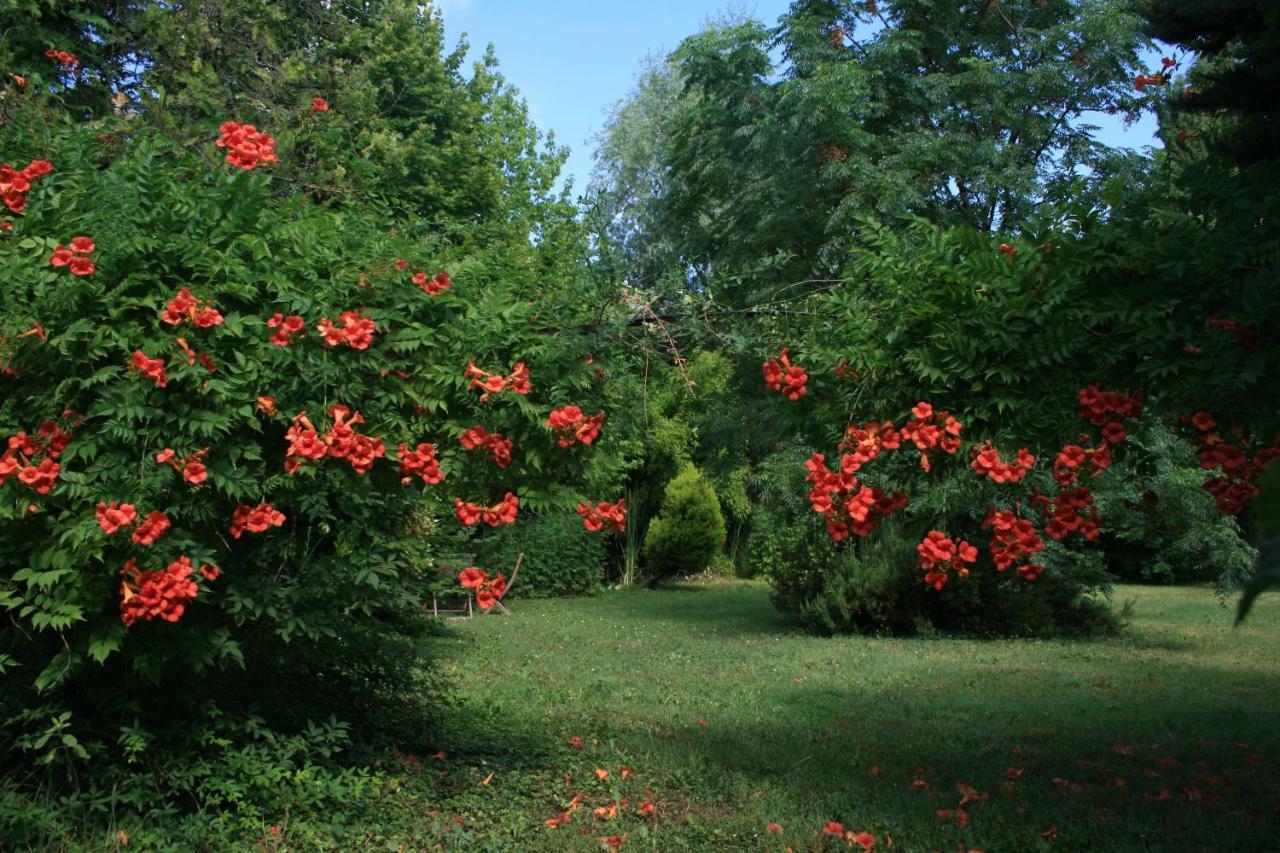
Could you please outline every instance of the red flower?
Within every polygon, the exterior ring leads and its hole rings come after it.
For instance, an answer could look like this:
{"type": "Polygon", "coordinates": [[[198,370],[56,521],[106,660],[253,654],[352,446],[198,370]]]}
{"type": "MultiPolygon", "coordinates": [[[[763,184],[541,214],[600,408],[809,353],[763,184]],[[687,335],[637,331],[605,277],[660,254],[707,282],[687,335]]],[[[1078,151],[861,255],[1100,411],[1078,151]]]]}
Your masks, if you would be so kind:
{"type": "Polygon", "coordinates": [[[831,820],[822,831],[825,834],[843,837],[845,830],[842,824],[831,820]]]}
{"type": "Polygon", "coordinates": [[[612,531],[620,533],[625,530],[627,510],[625,506],[625,500],[619,500],[615,505],[603,502],[598,503],[593,507],[587,504],[579,503],[577,507],[577,511],[584,521],[584,527],[591,532],[599,532],[607,528],[612,531]]]}
{"type": "Polygon", "coordinates": [[[591,445],[597,438],[606,417],[601,412],[587,419],[579,407],[572,405],[566,405],[551,412],[547,420],[547,426],[551,429],[557,440],[558,446],[565,448],[579,442],[585,445],[591,445]]]}
{"type": "Polygon", "coordinates": [[[1209,432],[1215,429],[1217,425],[1216,420],[1208,412],[1198,411],[1191,418],[1192,424],[1199,430],[1203,432],[1209,432]]]}
{"type": "Polygon", "coordinates": [[[312,97],[310,113],[313,114],[317,113],[328,112],[330,108],[326,100],[320,97],[312,97]]]}
{"type": "Polygon", "coordinates": [[[807,394],[806,384],[809,376],[803,367],[791,364],[789,357],[789,349],[784,348],[778,357],[769,359],[762,366],[766,387],[770,390],[778,391],[794,402],[807,394]]]}
{"type": "Polygon", "coordinates": [[[231,522],[230,532],[233,538],[239,539],[246,530],[253,533],[262,533],[272,526],[281,528],[287,518],[267,502],[263,502],[254,508],[244,504],[239,505],[234,512],[231,522]]]}
{"type": "Polygon", "coordinates": [[[767,826],[766,831],[770,834],[780,834],[784,832],[784,828],[777,822],[772,822],[767,826]]]}
{"type": "Polygon", "coordinates": [[[188,482],[194,485],[199,485],[203,483],[207,480],[207,468],[202,462],[193,459],[189,461],[183,466],[182,473],[183,478],[188,482]]]}
{"type": "Polygon", "coordinates": [[[956,543],[943,532],[932,529],[917,547],[920,567],[926,570],[925,582],[938,592],[945,587],[949,579],[948,572],[953,571],[962,579],[968,577],[969,569],[964,565],[974,563],[977,558],[977,549],[966,541],[956,543]]]}
{"type": "Polygon", "coordinates": [[[275,140],[267,134],[259,131],[252,125],[236,121],[227,121],[219,127],[220,136],[216,143],[217,148],[227,148],[226,162],[243,169],[250,170],[262,165],[268,165],[277,161],[274,149],[275,140]]]}
{"type": "Polygon", "coordinates": [[[71,250],[59,245],[51,257],[50,260],[51,265],[55,267],[61,267],[68,266],[75,256],[71,250]]]}
{"type": "Polygon", "coordinates": [[[471,589],[478,589],[482,584],[488,580],[487,572],[468,565],[463,571],[459,573],[459,582],[464,588],[471,589]]]}
{"type": "Polygon", "coordinates": [[[366,350],[371,345],[377,324],[371,319],[364,316],[364,308],[356,311],[346,311],[341,314],[337,325],[327,319],[322,319],[316,328],[323,338],[324,346],[336,346],[344,344],[355,350],[366,350]]]}
{"type": "Polygon", "coordinates": [[[121,600],[121,619],[127,628],[139,620],[148,621],[157,617],[170,622],[177,622],[185,612],[186,606],[197,596],[198,588],[190,578],[193,568],[189,558],[184,555],[161,571],[140,570],[135,559],[131,558],[122,569],[121,600]]]}
{"type": "Polygon", "coordinates": [[[864,831],[860,832],[848,832],[846,835],[846,841],[852,846],[859,847],[865,851],[870,851],[874,849],[876,840],[875,836],[867,832],[864,831]]]}
{"type": "Polygon", "coordinates": [[[133,355],[133,366],[144,376],[152,381],[159,387],[163,388],[167,386],[168,378],[163,359],[150,359],[142,351],[136,351],[133,355]]]}
{"type": "Polygon", "coordinates": [[[113,535],[122,527],[130,525],[137,519],[136,507],[131,504],[122,504],[117,501],[113,501],[109,503],[97,503],[96,517],[100,527],[106,535],[113,535]]]}
{"type": "Polygon", "coordinates": [[[464,450],[486,449],[498,468],[507,468],[512,458],[513,442],[499,433],[489,433],[482,425],[478,425],[463,432],[459,438],[460,443],[464,450]]]}
{"type": "Polygon", "coordinates": [[[211,582],[217,579],[220,575],[222,570],[217,565],[201,565],[200,572],[201,576],[207,581],[211,582]]]}
{"type": "Polygon", "coordinates": [[[464,526],[471,526],[483,522],[492,527],[496,527],[502,524],[513,524],[517,517],[519,499],[513,492],[507,492],[502,501],[491,506],[486,507],[463,501],[459,498],[455,498],[455,515],[464,526]]]}
{"type": "Polygon", "coordinates": [[[134,543],[144,546],[150,546],[160,539],[168,530],[171,526],[171,521],[165,513],[158,511],[153,511],[147,515],[135,530],[131,538],[134,543]]]}
{"type": "Polygon", "coordinates": [[[1005,255],[1008,260],[1012,260],[1017,254],[1017,249],[1009,243],[1001,243],[998,248],[1005,255]]]}
{"type": "Polygon", "coordinates": [[[444,474],[440,469],[435,455],[436,449],[433,444],[421,443],[414,450],[410,450],[407,444],[399,445],[398,456],[402,478],[402,483],[407,485],[415,476],[420,478],[428,484],[438,484],[443,480],[444,474]]]}
{"type": "Polygon", "coordinates": [[[72,274],[78,276],[87,276],[92,274],[95,270],[95,265],[91,260],[85,257],[75,257],[70,262],[69,269],[72,274]]]}
{"type": "Polygon", "coordinates": [[[70,250],[75,253],[80,254],[90,254],[94,252],[96,248],[94,241],[90,238],[85,236],[76,236],[70,242],[70,250]]]}

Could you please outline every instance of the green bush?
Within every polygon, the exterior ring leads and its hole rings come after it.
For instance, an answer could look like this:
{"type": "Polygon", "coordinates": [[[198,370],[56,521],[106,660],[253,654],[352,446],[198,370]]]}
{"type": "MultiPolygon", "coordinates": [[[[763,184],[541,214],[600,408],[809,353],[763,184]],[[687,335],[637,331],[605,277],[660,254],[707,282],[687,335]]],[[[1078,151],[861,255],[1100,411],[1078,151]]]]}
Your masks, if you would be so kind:
{"type": "Polygon", "coordinates": [[[602,584],[605,556],[605,538],[586,531],[578,517],[559,514],[543,514],[490,532],[478,544],[478,563],[492,574],[502,572],[509,576],[520,553],[524,554],[518,578],[509,595],[513,597],[551,597],[589,594],[598,591],[602,584]]]}
{"type": "Polygon", "coordinates": [[[706,569],[720,552],[726,536],[725,523],[716,494],[697,469],[691,465],[684,468],[667,486],[660,512],[648,529],[643,548],[647,572],[655,580],[668,577],[694,575],[706,569]]]}
{"type": "Polygon", "coordinates": [[[1110,572],[1127,581],[1158,583],[1215,582],[1225,591],[1236,588],[1252,573],[1257,551],[1244,539],[1236,519],[1222,516],[1213,497],[1202,487],[1207,473],[1199,467],[1191,444],[1158,422],[1128,438],[1134,449],[1108,476],[1099,481],[1097,495],[1099,508],[1105,520],[1102,539],[1110,572]]]}

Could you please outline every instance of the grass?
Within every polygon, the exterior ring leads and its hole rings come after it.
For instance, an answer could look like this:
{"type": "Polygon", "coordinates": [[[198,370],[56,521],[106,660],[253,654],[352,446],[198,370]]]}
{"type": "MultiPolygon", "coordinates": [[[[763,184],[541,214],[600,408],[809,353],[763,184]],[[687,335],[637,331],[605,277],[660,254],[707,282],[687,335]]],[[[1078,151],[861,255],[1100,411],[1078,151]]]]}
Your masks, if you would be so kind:
{"type": "Polygon", "coordinates": [[[516,601],[512,617],[486,616],[458,626],[434,648],[461,690],[444,762],[427,759],[391,798],[387,818],[402,827],[411,814],[428,815],[419,835],[458,849],[599,850],[599,837],[625,833],[627,850],[814,850],[844,847],[819,831],[832,820],[877,835],[879,851],[892,836],[895,850],[1274,850],[1274,824],[1280,805],[1280,734],[1275,715],[1280,694],[1280,601],[1264,598],[1245,627],[1231,628],[1233,611],[1206,589],[1121,587],[1116,597],[1135,601],[1131,626],[1121,637],[1087,641],[1002,641],[813,637],[794,631],[772,607],[761,584],[734,583],[660,591],[629,589],[585,600],[516,601]],[[957,809],[961,781],[990,796],[966,807],[968,826],[940,820],[937,811],[957,809]],[[550,830],[543,821],[565,809],[576,792],[584,798],[568,825],[550,830]],[[624,796],[629,804],[614,821],[593,820],[591,810],[624,796]],[[652,820],[633,813],[645,798],[657,807],[652,820]],[[765,832],[772,821],[785,828],[779,836],[765,832]]]}

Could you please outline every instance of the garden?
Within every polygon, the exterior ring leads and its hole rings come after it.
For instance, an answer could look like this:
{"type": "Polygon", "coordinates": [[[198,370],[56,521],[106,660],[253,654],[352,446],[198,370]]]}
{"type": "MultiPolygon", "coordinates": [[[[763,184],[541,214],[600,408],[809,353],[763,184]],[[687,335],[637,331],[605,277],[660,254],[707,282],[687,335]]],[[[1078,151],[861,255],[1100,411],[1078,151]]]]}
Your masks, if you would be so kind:
{"type": "Polygon", "coordinates": [[[0,796],[0,850],[1054,850],[1271,850],[1280,798],[1280,666],[1280,464],[1280,126],[1280,10],[1261,0],[1223,6],[1198,0],[795,0],[776,21],[728,11],[651,59],[603,120],[585,187],[561,179],[570,153],[537,123],[492,46],[477,59],[446,36],[444,8],[411,0],[305,3],[30,0],[0,8],[0,796]],[[1105,143],[1097,121],[1153,121],[1158,143],[1141,151],[1105,143]]]}

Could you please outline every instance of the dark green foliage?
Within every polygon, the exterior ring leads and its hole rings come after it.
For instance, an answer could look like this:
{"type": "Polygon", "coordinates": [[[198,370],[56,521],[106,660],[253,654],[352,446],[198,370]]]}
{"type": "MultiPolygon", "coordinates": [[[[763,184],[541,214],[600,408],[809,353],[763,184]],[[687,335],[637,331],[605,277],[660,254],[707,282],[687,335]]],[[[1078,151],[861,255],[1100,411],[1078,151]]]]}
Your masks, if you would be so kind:
{"type": "Polygon", "coordinates": [[[691,465],[686,467],[667,485],[660,512],[650,525],[644,540],[643,552],[647,574],[654,579],[697,574],[710,566],[724,542],[726,535],[725,522],[715,492],[696,468],[691,465]]]}
{"type": "Polygon", "coordinates": [[[1102,542],[1110,572],[1125,580],[1163,583],[1192,582],[1216,583],[1225,591],[1234,590],[1250,575],[1257,551],[1246,542],[1235,519],[1222,517],[1211,495],[1203,488],[1205,473],[1198,465],[1192,445],[1155,420],[1130,433],[1125,455],[1109,473],[1094,484],[1100,513],[1105,520],[1102,542]]]}
{"type": "Polygon", "coordinates": [[[509,577],[519,555],[524,554],[516,584],[510,589],[509,596],[535,598],[592,594],[601,588],[604,573],[605,553],[604,538],[601,534],[588,532],[575,514],[551,513],[523,519],[516,525],[500,528],[487,533],[477,544],[477,563],[491,574],[504,573],[509,577]]]}

